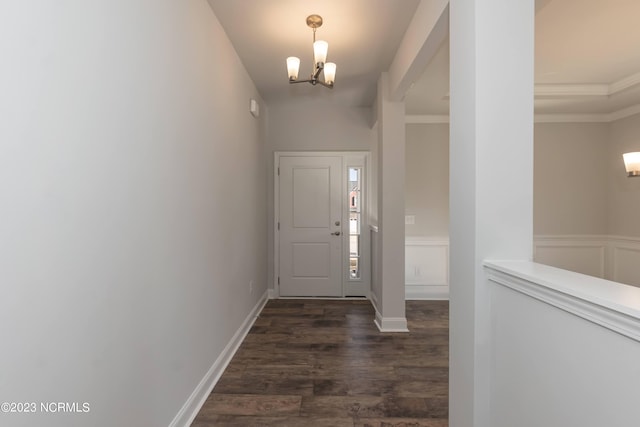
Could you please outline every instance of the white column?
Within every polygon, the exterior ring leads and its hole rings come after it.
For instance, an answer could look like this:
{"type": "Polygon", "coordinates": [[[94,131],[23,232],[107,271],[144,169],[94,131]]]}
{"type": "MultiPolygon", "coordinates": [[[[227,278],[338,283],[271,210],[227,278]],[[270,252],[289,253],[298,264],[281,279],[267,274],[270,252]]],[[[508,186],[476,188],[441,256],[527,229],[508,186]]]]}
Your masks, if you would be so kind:
{"type": "Polygon", "coordinates": [[[534,0],[450,0],[451,67],[450,200],[450,310],[450,352],[450,426],[455,427],[488,427],[490,383],[488,376],[489,370],[491,330],[488,320],[488,289],[482,265],[484,259],[532,260],[533,128],[534,0]]]}
{"type": "Polygon", "coordinates": [[[377,109],[378,113],[378,217],[380,240],[379,260],[381,288],[376,309],[376,324],[383,331],[406,331],[405,303],[404,250],[405,239],[404,222],[405,199],[404,194],[405,164],[405,117],[404,102],[390,102],[389,97],[389,80],[388,73],[382,73],[378,83],[377,109]]]}

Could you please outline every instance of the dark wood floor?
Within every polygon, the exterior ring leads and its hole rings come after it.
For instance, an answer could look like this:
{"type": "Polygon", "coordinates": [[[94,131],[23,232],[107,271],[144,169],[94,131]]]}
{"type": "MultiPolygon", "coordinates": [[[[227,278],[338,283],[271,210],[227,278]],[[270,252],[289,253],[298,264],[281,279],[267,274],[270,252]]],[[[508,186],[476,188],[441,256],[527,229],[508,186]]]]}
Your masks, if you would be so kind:
{"type": "Polygon", "coordinates": [[[448,425],[448,303],[444,301],[407,301],[407,311],[410,333],[380,333],[373,323],[374,311],[369,301],[355,300],[270,300],[191,426],[210,426],[347,427],[443,427],[448,425]]]}

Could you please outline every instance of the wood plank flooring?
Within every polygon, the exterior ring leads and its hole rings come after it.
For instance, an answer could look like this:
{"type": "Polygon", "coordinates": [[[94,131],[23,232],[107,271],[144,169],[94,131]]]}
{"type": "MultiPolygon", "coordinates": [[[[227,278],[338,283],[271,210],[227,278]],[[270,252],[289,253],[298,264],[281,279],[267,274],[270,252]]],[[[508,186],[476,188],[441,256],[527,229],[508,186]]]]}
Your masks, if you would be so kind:
{"type": "Polygon", "coordinates": [[[374,311],[369,301],[359,300],[270,300],[264,309],[194,421],[191,427],[260,427],[264,426],[293,427],[444,427],[448,425],[448,301],[407,301],[407,312],[410,333],[380,333],[373,322],[374,311]]]}

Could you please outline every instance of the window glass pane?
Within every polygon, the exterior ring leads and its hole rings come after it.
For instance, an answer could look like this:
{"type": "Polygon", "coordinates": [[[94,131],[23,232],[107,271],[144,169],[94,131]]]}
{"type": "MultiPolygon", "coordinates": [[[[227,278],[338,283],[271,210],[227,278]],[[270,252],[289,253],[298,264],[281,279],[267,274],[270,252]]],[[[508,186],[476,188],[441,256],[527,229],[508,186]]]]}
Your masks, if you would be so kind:
{"type": "Polygon", "coordinates": [[[359,262],[359,258],[350,258],[350,278],[355,279],[359,279],[360,277],[359,262]]]}
{"type": "Polygon", "coordinates": [[[359,265],[360,249],[361,219],[361,196],[362,198],[361,168],[353,168],[348,169],[348,188],[349,224],[349,251],[350,279],[360,279],[360,274],[359,265]]]}
{"type": "Polygon", "coordinates": [[[350,238],[350,256],[352,257],[356,257],[360,255],[359,250],[359,236],[355,235],[351,235],[350,238]]]}

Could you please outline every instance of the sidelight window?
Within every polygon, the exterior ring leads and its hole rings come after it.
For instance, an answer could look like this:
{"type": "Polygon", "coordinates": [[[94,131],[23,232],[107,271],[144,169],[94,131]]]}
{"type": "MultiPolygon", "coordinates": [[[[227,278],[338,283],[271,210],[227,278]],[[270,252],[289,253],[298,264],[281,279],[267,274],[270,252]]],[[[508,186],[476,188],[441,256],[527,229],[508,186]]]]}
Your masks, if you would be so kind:
{"type": "Polygon", "coordinates": [[[362,168],[358,167],[348,167],[348,190],[347,188],[349,211],[349,279],[361,279],[361,264],[360,260],[361,256],[361,241],[362,205],[362,168]]]}

